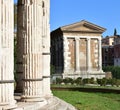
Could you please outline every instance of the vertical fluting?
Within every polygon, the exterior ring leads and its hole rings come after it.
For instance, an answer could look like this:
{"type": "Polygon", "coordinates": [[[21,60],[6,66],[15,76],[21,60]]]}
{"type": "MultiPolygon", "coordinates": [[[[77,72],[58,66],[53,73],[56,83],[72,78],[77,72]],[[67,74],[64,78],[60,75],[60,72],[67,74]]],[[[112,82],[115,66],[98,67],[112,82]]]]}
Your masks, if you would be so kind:
{"type": "Polygon", "coordinates": [[[14,66],[13,61],[14,63],[13,51],[14,37],[13,30],[14,32],[13,25],[14,25],[13,20],[13,0],[0,0],[0,97],[1,95],[0,102],[0,109],[10,108],[14,108],[15,107],[14,92],[14,66]]]}
{"type": "MultiPolygon", "coordinates": [[[[42,100],[43,92],[43,81],[42,76],[43,78],[42,69],[42,0],[18,0],[18,13],[21,13],[21,19],[19,19],[18,25],[18,38],[21,42],[19,44],[21,48],[22,49],[20,55],[21,53],[22,71],[23,91],[23,93],[22,97],[23,101],[40,101],[42,100]],[[21,12],[22,10],[22,14],[21,12]]],[[[19,18],[19,16],[17,17],[19,18]]]]}
{"type": "Polygon", "coordinates": [[[99,71],[102,72],[102,59],[101,61],[102,57],[102,52],[101,47],[102,49],[101,44],[101,38],[99,38],[98,41],[98,45],[99,49],[98,47],[98,53],[99,57],[98,58],[99,61],[98,64],[99,62],[98,67],[99,71]]]}
{"type": "Polygon", "coordinates": [[[91,39],[89,38],[87,38],[87,66],[88,70],[87,70],[89,74],[91,71],[91,39]]]}
{"type": "Polygon", "coordinates": [[[43,50],[42,56],[43,54],[43,92],[44,96],[51,96],[50,83],[50,33],[49,18],[50,18],[49,13],[50,7],[49,0],[43,0],[42,3],[42,50],[43,48],[42,52],[43,50]]]}
{"type": "Polygon", "coordinates": [[[79,38],[76,38],[75,41],[75,56],[76,54],[75,59],[76,59],[75,62],[76,66],[75,69],[76,73],[80,73],[80,54],[79,50],[80,52],[79,46],[80,48],[79,44],[80,46],[79,42],[79,38]]]}

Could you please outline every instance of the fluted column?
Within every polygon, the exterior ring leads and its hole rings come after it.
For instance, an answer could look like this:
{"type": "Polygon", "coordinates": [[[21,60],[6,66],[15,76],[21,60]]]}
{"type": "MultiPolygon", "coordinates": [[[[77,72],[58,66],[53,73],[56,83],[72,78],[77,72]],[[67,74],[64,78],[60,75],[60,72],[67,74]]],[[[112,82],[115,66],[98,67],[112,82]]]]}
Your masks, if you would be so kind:
{"type": "Polygon", "coordinates": [[[14,99],[14,63],[13,65],[14,59],[13,50],[14,46],[13,48],[14,43],[13,40],[14,42],[13,25],[14,25],[13,20],[13,0],[0,0],[0,110],[3,110],[12,108],[16,107],[15,103],[16,101],[14,99]]]}
{"type": "Polygon", "coordinates": [[[92,71],[91,70],[91,47],[90,43],[91,39],[89,38],[87,38],[87,64],[88,72],[92,71]]]}
{"type": "Polygon", "coordinates": [[[99,58],[98,61],[99,59],[98,64],[99,62],[98,67],[99,71],[102,72],[102,52],[101,48],[102,50],[101,45],[101,38],[99,38],[98,41],[98,48],[99,46],[98,54],[99,58]]]}
{"type": "Polygon", "coordinates": [[[21,30],[21,35],[17,37],[19,37],[19,39],[23,39],[21,41],[22,44],[20,45],[22,49],[22,59],[23,65],[22,63],[23,69],[23,80],[22,78],[23,83],[23,87],[22,100],[25,101],[41,101],[45,100],[41,97],[43,97],[43,85],[42,62],[42,1],[40,0],[18,0],[18,8],[20,8],[23,13],[21,13],[22,18],[20,22],[18,24],[18,31],[21,30]]]}
{"type": "Polygon", "coordinates": [[[80,71],[80,56],[79,43],[79,38],[75,38],[75,62],[76,66],[75,70],[78,74],[80,71]]]}
{"type": "Polygon", "coordinates": [[[42,45],[43,49],[42,52],[43,50],[42,56],[43,54],[43,93],[45,97],[48,97],[52,95],[51,93],[50,86],[50,33],[49,18],[50,20],[49,11],[50,10],[49,6],[50,8],[49,4],[50,6],[49,0],[43,0],[42,5],[42,12],[43,10],[42,18],[43,16],[42,21],[42,45]]]}

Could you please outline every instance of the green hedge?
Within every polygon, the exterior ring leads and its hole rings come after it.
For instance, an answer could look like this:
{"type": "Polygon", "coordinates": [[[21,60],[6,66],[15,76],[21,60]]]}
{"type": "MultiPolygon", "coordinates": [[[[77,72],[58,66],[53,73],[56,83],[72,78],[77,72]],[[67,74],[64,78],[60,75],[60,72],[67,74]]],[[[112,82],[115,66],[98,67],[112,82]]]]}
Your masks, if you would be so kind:
{"type": "Polygon", "coordinates": [[[112,86],[117,85],[115,86],[120,86],[120,79],[114,79],[116,78],[110,79],[105,79],[107,78],[98,79],[98,77],[96,81],[95,82],[94,78],[86,78],[82,79],[81,77],[76,78],[78,79],[66,78],[64,79],[60,78],[56,78],[56,84],[60,84],[64,83],[65,85],[69,84],[73,85],[74,84],[79,85],[92,84],[99,84],[101,86],[111,85],[112,86]]]}
{"type": "Polygon", "coordinates": [[[120,79],[120,66],[105,66],[107,67],[103,67],[103,71],[105,72],[109,72],[109,70],[112,74],[113,78],[120,79]]]}

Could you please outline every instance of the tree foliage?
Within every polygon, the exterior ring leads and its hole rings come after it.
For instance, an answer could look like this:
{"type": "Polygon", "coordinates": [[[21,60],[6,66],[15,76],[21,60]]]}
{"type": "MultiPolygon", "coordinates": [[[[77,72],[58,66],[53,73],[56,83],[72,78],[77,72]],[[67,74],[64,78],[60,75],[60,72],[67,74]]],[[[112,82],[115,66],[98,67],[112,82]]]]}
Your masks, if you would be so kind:
{"type": "Polygon", "coordinates": [[[103,67],[103,71],[106,72],[110,72],[108,71],[112,72],[112,74],[113,78],[120,79],[120,66],[105,66],[107,67],[103,67]]]}
{"type": "Polygon", "coordinates": [[[114,36],[118,35],[117,34],[117,31],[115,27],[114,32],[114,36]]]}

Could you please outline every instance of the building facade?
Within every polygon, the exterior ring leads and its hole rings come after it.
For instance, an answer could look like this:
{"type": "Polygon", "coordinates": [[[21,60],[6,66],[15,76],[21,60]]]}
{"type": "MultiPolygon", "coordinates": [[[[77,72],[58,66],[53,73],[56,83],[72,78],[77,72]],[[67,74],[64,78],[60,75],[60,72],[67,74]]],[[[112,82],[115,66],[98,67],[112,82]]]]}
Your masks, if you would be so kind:
{"type": "Polygon", "coordinates": [[[78,78],[76,77],[89,78],[93,77],[96,78],[101,78],[106,76],[102,70],[102,62],[101,43],[101,39],[102,41],[101,35],[105,30],[106,29],[99,26],[84,20],[81,21],[76,23],[61,27],[51,32],[51,64],[55,69],[55,74],[52,76],[58,77],[56,76],[60,76],[64,78],[67,77],[78,78]]]}
{"type": "Polygon", "coordinates": [[[120,66],[120,36],[119,35],[115,37],[114,40],[114,66],[120,66]]]}
{"type": "Polygon", "coordinates": [[[102,65],[105,66],[113,66],[114,64],[114,40],[115,36],[108,36],[104,38],[102,38],[102,65]]]}

